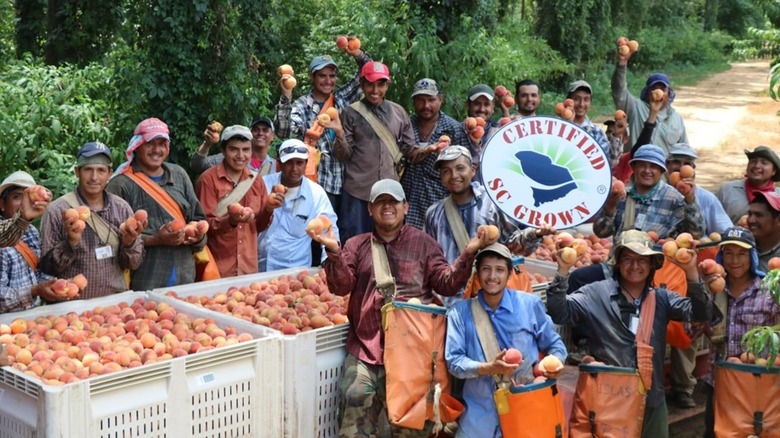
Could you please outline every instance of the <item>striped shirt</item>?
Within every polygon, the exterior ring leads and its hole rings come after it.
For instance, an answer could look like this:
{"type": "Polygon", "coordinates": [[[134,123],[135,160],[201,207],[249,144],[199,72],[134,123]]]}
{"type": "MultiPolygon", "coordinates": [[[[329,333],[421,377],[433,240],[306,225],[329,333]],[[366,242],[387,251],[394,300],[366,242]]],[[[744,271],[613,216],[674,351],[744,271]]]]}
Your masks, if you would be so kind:
{"type": "MultiPolygon", "coordinates": [[[[38,283],[52,279],[52,277],[40,271],[33,270],[18,250],[13,247],[0,248],[0,313],[14,312],[24,310],[34,306],[38,300],[33,298],[31,294],[32,287],[38,283]]],[[[28,245],[35,254],[40,257],[40,237],[36,228],[30,225],[23,235],[21,240],[28,245]]]]}

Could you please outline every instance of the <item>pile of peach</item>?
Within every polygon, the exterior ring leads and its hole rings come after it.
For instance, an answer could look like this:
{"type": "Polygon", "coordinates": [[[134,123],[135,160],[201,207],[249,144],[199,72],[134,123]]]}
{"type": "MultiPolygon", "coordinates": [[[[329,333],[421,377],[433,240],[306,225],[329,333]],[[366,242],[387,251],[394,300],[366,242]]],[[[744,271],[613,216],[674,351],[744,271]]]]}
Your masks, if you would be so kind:
{"type": "Polygon", "coordinates": [[[568,232],[560,232],[554,236],[544,236],[540,245],[534,253],[527,258],[553,262],[555,261],[554,256],[559,249],[563,249],[561,254],[567,262],[573,262],[574,267],[580,267],[602,262],[608,260],[609,254],[612,247],[612,241],[607,239],[603,239],[591,234],[587,236],[580,233],[573,235],[568,232]]]}

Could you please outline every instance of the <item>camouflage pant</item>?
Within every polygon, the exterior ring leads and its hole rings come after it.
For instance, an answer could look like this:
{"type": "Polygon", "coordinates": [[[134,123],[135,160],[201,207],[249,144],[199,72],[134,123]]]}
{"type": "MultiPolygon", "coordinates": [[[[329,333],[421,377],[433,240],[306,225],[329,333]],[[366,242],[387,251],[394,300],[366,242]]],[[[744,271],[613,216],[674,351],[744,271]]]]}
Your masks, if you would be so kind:
{"type": "Polygon", "coordinates": [[[342,395],[339,408],[340,438],[427,438],[432,428],[432,422],[426,422],[426,427],[422,430],[416,430],[390,425],[387,414],[384,365],[371,365],[358,360],[355,356],[348,354],[345,362],[344,373],[340,385],[342,395]]]}

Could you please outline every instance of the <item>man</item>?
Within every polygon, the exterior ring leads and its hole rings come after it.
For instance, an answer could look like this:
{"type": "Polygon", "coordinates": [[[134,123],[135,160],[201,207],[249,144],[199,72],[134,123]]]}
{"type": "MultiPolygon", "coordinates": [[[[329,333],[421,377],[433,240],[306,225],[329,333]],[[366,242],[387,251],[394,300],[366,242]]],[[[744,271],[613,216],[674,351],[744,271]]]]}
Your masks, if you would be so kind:
{"type": "MultiPolygon", "coordinates": [[[[715,195],[700,186],[696,185],[693,178],[684,179],[695,191],[695,198],[700,208],[705,224],[705,233],[708,234],[715,232],[721,233],[733,225],[731,221],[718,200],[715,195]]],[[[698,157],[694,149],[689,145],[685,143],[678,143],[671,147],[666,161],[667,175],[679,171],[682,166],[687,165],[696,168],[696,161],[698,157]]]]}
{"type": "MultiPolygon", "coordinates": [[[[384,350],[380,308],[385,301],[376,286],[372,253],[372,242],[381,243],[385,248],[390,269],[395,282],[396,300],[404,301],[417,297],[425,305],[434,301],[433,289],[445,296],[453,295],[465,285],[471,273],[471,267],[478,250],[494,242],[484,232],[473,237],[461,255],[452,265],[448,264],[440,248],[432,238],[416,228],[403,224],[409,207],[402,186],[396,180],[384,179],[373,184],[370,192],[368,210],[375,225],[373,233],[362,234],[348,240],[342,249],[332,231],[325,235],[309,234],[313,239],[325,246],[327,258],[323,265],[330,290],[337,294],[350,296],[348,315],[350,325],[346,347],[348,354],[341,384],[343,418],[340,428],[340,437],[369,436],[376,433],[380,422],[379,413],[386,404],[384,397],[384,350]]],[[[419,431],[392,427],[392,437],[409,436],[427,437],[431,427],[419,431]]]]}
{"type": "MultiPolygon", "coordinates": [[[[497,208],[487,195],[482,185],[474,180],[475,166],[471,161],[471,155],[464,146],[448,146],[439,153],[433,167],[439,173],[441,181],[448,191],[449,197],[445,197],[430,207],[426,214],[425,231],[439,243],[449,263],[453,263],[462,251],[446,212],[450,197],[468,236],[475,236],[480,225],[496,225],[501,233],[498,240],[511,248],[516,253],[524,253],[529,256],[538,246],[541,236],[556,232],[548,226],[541,229],[526,228],[522,230],[516,224],[497,208]]],[[[462,288],[453,297],[439,297],[448,308],[462,299],[464,292],[462,288]]],[[[462,244],[467,244],[465,238],[462,244]]]]}
{"type": "MultiPolygon", "coordinates": [[[[415,144],[422,146],[436,145],[438,140],[443,134],[450,137],[452,144],[467,144],[467,137],[461,124],[441,111],[443,99],[439,85],[432,79],[425,78],[416,82],[413,89],[412,98],[415,114],[410,118],[415,137],[415,144]]],[[[446,188],[442,185],[437,173],[432,167],[436,159],[436,155],[430,154],[418,164],[408,163],[401,181],[404,191],[409,194],[408,201],[410,208],[407,218],[407,223],[420,229],[424,227],[426,210],[435,202],[445,197],[447,193],[446,188]]]]}
{"type": "Polygon", "coordinates": [[[768,271],[768,261],[772,258],[780,255],[780,194],[773,192],[769,193],[763,192],[753,192],[754,200],[749,204],[747,223],[750,230],[755,238],[759,261],[759,269],[763,271],[768,271]]]}
{"type": "Polygon", "coordinates": [[[222,134],[221,149],[224,160],[219,164],[205,171],[198,180],[194,189],[209,224],[208,235],[208,246],[216,261],[221,278],[257,273],[257,232],[267,229],[271,221],[274,207],[280,205],[267,198],[264,180],[248,168],[251,157],[253,133],[246,127],[239,125],[226,127],[222,134]],[[242,208],[237,210],[230,207],[234,204],[239,204],[242,208]]]}
{"type": "Polygon", "coordinates": [[[21,203],[15,214],[8,218],[0,220],[0,247],[15,246],[29,227],[34,219],[42,215],[45,211],[51,199],[51,194],[47,189],[47,199],[33,201],[28,195],[21,199],[21,203]]]}
{"type": "Polygon", "coordinates": [[[386,178],[399,180],[398,170],[403,166],[405,160],[417,164],[429,153],[435,150],[435,146],[417,147],[414,142],[414,134],[410,120],[404,108],[395,103],[385,99],[390,83],[390,72],[387,66],[379,62],[371,61],[362,66],[360,84],[365,97],[342,111],[341,121],[331,121],[330,127],[336,131],[336,140],[334,150],[335,156],[345,164],[344,184],[339,215],[343,222],[339,226],[342,241],[371,230],[373,224],[368,212],[368,200],[370,189],[376,181],[386,178]],[[373,120],[376,128],[368,121],[373,120]]]}
{"type": "Polygon", "coordinates": [[[573,267],[557,257],[558,268],[554,279],[547,291],[547,310],[556,324],[572,324],[585,327],[590,334],[589,343],[591,354],[596,360],[612,366],[636,367],[637,361],[635,330],[639,325],[639,311],[651,289],[655,289],[656,303],[650,344],[654,349],[652,359],[652,386],[647,396],[642,438],[668,437],[668,415],[664,392],[664,365],[666,327],[669,321],[708,321],[712,316],[712,305],[701,283],[697,269],[695,251],[687,250],[691,258],[686,264],[672,261],[684,271],[687,279],[688,297],[684,298],[673,292],[660,288],[655,288],[652,281],[654,272],[662,267],[664,262],[663,254],[652,249],[653,242],[643,231],[627,230],[616,238],[612,261],[614,277],[586,285],[567,296],[569,270],[573,267]]]}
{"type": "MultiPolygon", "coordinates": [[[[274,123],[267,117],[261,116],[255,118],[251,123],[250,128],[252,135],[252,154],[248,167],[251,171],[256,172],[261,176],[276,172],[276,160],[268,154],[269,148],[274,139],[274,123]]],[[[217,143],[214,139],[214,133],[209,126],[204,133],[204,141],[201,145],[194,153],[191,159],[190,166],[194,172],[201,173],[208,169],[221,163],[224,159],[223,153],[207,156],[208,152],[213,145],[217,143]]]]}
{"type": "Polygon", "coordinates": [[[120,229],[120,225],[134,213],[125,199],[107,192],[106,187],[112,172],[112,158],[107,146],[99,142],[88,142],[78,150],[75,171],[78,181],[76,189],[52,202],[41,222],[41,244],[43,257],[39,268],[55,277],[68,279],[82,273],[89,282],[80,294],[80,298],[89,299],[129,290],[122,271],[138,269],[144,258],[143,244],[137,231],[129,228],[120,229]],[[62,217],[65,210],[85,205],[90,211],[90,217],[84,220],[86,227],[80,229],[76,219],[62,217]]]}
{"type": "MultiPolygon", "coordinates": [[[[448,322],[445,355],[447,366],[452,375],[465,380],[463,394],[466,409],[458,420],[459,426],[458,437],[498,437],[502,436],[494,399],[496,382],[493,376],[499,374],[519,382],[530,382],[533,378],[532,369],[537,368],[539,353],[554,355],[563,362],[567,355],[565,346],[546,311],[545,306],[538,296],[506,288],[512,264],[509,248],[496,243],[482,249],[476,257],[476,271],[482,286],[477,296],[469,300],[458,302],[447,314],[448,322]],[[477,333],[478,325],[472,312],[472,300],[476,300],[489,317],[500,351],[496,357],[486,357],[477,333]],[[524,359],[519,365],[507,363],[505,357],[508,348],[518,349],[524,359]]],[[[546,377],[556,377],[558,373],[551,374],[544,371],[546,377]]]]}
{"type": "Polygon", "coordinates": [[[516,94],[518,113],[515,117],[516,118],[535,116],[538,108],[541,102],[541,93],[539,85],[534,80],[526,79],[516,83],[516,94]]]}
{"type": "MultiPolygon", "coordinates": [[[[468,90],[466,104],[466,108],[468,117],[480,117],[485,121],[484,134],[481,139],[476,140],[468,136],[470,153],[472,157],[472,162],[476,165],[477,178],[479,181],[480,171],[479,164],[483,149],[488,140],[499,127],[498,123],[492,120],[495,109],[494,94],[493,90],[486,84],[477,84],[468,90]]],[[[501,104],[503,109],[503,102],[501,104]]]]}
{"type": "Polygon", "coordinates": [[[744,179],[730,181],[723,183],[715,194],[733,223],[738,223],[742,216],[748,213],[748,206],[755,198],[754,192],[775,193],[780,193],[780,188],[774,186],[774,182],[780,181],[780,159],[772,149],[766,146],[758,146],[753,151],[743,150],[748,158],[747,166],[744,179]]]}
{"type": "Polygon", "coordinates": [[[269,189],[279,184],[285,186],[287,190],[280,208],[275,208],[273,220],[268,230],[261,234],[258,239],[258,271],[263,272],[295,267],[318,266],[325,257],[324,250],[317,251],[318,260],[313,260],[312,241],[306,232],[309,222],[324,214],[335,228],[333,232],[337,239],[339,235],[336,215],[323,188],[303,176],[308,157],[306,146],[301,140],[289,139],[282,143],[279,149],[281,171],[264,177],[265,186],[269,189]]]}
{"type": "MultiPolygon", "coordinates": [[[[40,256],[40,239],[37,229],[31,224],[25,231],[20,241],[14,246],[0,248],[0,313],[14,312],[28,309],[39,304],[41,300],[45,302],[54,302],[63,300],[51,290],[52,277],[37,269],[37,262],[40,256]]],[[[0,185],[0,215],[6,220],[15,216],[20,209],[23,199],[28,197],[25,189],[36,185],[34,178],[24,171],[17,171],[8,176],[0,185]]]]}
{"type": "Polygon", "coordinates": [[[143,263],[131,273],[130,289],[135,290],[145,290],[195,282],[196,270],[193,253],[201,250],[206,244],[206,236],[187,237],[183,229],[174,230],[172,222],[175,218],[187,222],[206,219],[188,175],[182,167],[165,161],[171,151],[168,125],[156,118],[148,118],[137,125],[126,152],[127,161],[109,182],[106,190],[126,200],[134,210],[145,209],[148,214],[148,225],[142,235],[145,252],[143,263]]]}
{"type": "Polygon", "coordinates": [[[655,231],[660,238],[674,237],[683,232],[689,232],[697,238],[705,231],[704,221],[697,203],[694,190],[688,191],[684,196],[663,181],[661,177],[666,170],[664,155],[660,147],[653,145],[645,145],[638,150],[630,162],[635,178],[635,185],[628,190],[626,199],[620,200],[620,193],[611,193],[601,212],[596,215],[593,226],[594,234],[602,238],[618,234],[628,229],[638,229],[644,231],[655,231]],[[629,210],[634,210],[634,215],[626,214],[629,210]]]}
{"type": "Polygon", "coordinates": [[[618,166],[624,149],[629,141],[630,137],[626,119],[622,119],[618,121],[610,119],[604,122],[606,129],[605,133],[609,142],[610,148],[609,152],[610,164],[614,176],[624,182],[628,180],[628,176],[622,176],[617,173],[621,170],[618,166]]]}
{"type": "MultiPolygon", "coordinates": [[[[281,138],[294,138],[305,140],[307,131],[317,123],[316,118],[326,105],[333,106],[340,112],[359,99],[361,90],[359,80],[362,67],[372,59],[359,48],[346,52],[355,59],[357,70],[349,82],[336,90],[338,66],[330,56],[317,56],[309,63],[309,74],[313,89],[310,93],[300,97],[291,103],[292,89],[285,88],[284,81],[280,81],[282,94],[276,107],[277,113],[276,120],[281,138]]],[[[344,178],[344,164],[337,159],[334,150],[336,139],[336,133],[332,128],[324,130],[316,141],[316,146],[321,155],[318,167],[317,181],[327,193],[335,212],[340,211],[342,189],[344,178]]]]}
{"type": "Polygon", "coordinates": [[[709,351],[709,372],[705,378],[708,385],[705,419],[705,438],[714,437],[714,409],[713,405],[714,365],[717,360],[725,360],[729,357],[738,357],[743,351],[741,340],[745,333],[756,326],[772,326],[780,323],[780,308],[771,295],[761,290],[761,282],[765,274],[758,265],[758,255],[756,251],[756,242],[750,231],[741,227],[732,227],[724,231],[717,260],[723,265],[725,272],[726,289],[714,296],[713,301],[720,311],[721,316],[712,321],[706,332],[710,338],[712,346],[709,351]]]}
{"type": "Polygon", "coordinates": [[[592,93],[592,88],[589,83],[583,80],[573,81],[569,86],[567,98],[572,99],[574,103],[574,118],[573,123],[587,132],[597,143],[608,157],[610,157],[610,144],[604,132],[598,127],[590,121],[587,115],[591,107],[592,93]]]}
{"type": "MultiPolygon", "coordinates": [[[[669,149],[675,143],[688,143],[687,135],[682,118],[671,105],[675,97],[675,93],[671,86],[668,76],[662,73],[654,73],[648,76],[645,87],[641,91],[639,98],[632,95],[627,88],[626,74],[628,61],[633,54],[622,55],[618,51],[618,61],[612,77],[612,95],[616,108],[625,111],[628,117],[630,132],[635,133],[641,133],[644,121],[648,119],[650,95],[653,90],[659,90],[663,92],[662,109],[657,116],[656,126],[650,143],[660,146],[665,154],[669,149]]],[[[628,151],[633,146],[635,139],[629,139],[628,151]]]]}

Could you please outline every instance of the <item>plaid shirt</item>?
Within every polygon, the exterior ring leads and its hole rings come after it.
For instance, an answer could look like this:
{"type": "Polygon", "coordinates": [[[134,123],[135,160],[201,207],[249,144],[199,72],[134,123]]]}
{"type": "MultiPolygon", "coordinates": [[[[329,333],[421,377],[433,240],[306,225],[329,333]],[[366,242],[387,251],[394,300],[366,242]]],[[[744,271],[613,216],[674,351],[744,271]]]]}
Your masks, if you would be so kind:
{"type": "Polygon", "coordinates": [[[25,231],[29,226],[30,222],[22,218],[20,212],[17,212],[12,218],[0,220],[0,247],[14,246],[22,236],[25,231]]]}
{"type": "MultiPolygon", "coordinates": [[[[726,334],[725,349],[725,357],[739,356],[743,351],[740,345],[743,335],[756,326],[770,326],[780,323],[780,308],[770,295],[761,289],[761,277],[756,276],[752,284],[737,298],[732,297],[728,290],[720,293],[727,294],[726,334]]],[[[710,348],[709,352],[710,368],[706,380],[710,385],[714,385],[714,362],[718,359],[726,359],[718,356],[718,348],[710,348]]],[[[712,325],[719,323],[721,321],[713,321],[712,325]]]]}
{"type": "MultiPolygon", "coordinates": [[[[296,138],[303,140],[307,131],[314,123],[324,102],[316,102],[312,93],[300,97],[291,103],[289,99],[282,95],[276,107],[276,133],[282,138],[296,138]]],[[[317,147],[321,153],[318,171],[318,182],[328,194],[341,194],[344,174],[344,164],[336,159],[333,153],[333,147],[335,140],[335,133],[327,128],[322,134],[317,143],[317,147]]],[[[372,60],[370,56],[364,53],[355,60],[359,67],[351,80],[334,92],[334,105],[340,112],[360,97],[359,73],[363,65],[372,60]]]]}
{"type": "MultiPolygon", "coordinates": [[[[439,154],[433,153],[426,156],[420,163],[414,164],[407,162],[401,182],[409,204],[409,211],[406,217],[406,223],[420,229],[424,228],[426,211],[432,204],[448,195],[448,191],[441,181],[439,174],[433,166],[439,154]]],[[[462,124],[440,111],[437,124],[428,139],[422,140],[419,133],[419,118],[416,114],[410,117],[417,145],[424,146],[434,143],[443,135],[448,135],[451,139],[451,144],[468,146],[468,140],[462,124]]]]}
{"type": "MultiPolygon", "coordinates": [[[[647,199],[641,200],[636,200],[636,217],[640,218],[644,214],[644,223],[640,223],[640,219],[635,221],[635,228],[644,231],[655,230],[660,238],[673,237],[683,232],[688,232],[697,237],[702,235],[705,231],[705,223],[697,201],[689,205],[678,191],[661,180],[647,199]]],[[[603,210],[598,213],[593,224],[593,233],[602,238],[619,234],[623,231],[622,227],[626,201],[622,200],[618,205],[614,216],[610,216],[603,210]]]]}
{"type": "MultiPolygon", "coordinates": [[[[130,289],[140,291],[195,282],[195,265],[192,254],[201,249],[206,243],[206,237],[195,245],[165,246],[146,247],[143,262],[131,275],[130,289]]],[[[145,209],[148,214],[148,225],[142,236],[151,236],[173,219],[164,208],[126,175],[120,174],[109,180],[106,190],[119,196],[126,200],[134,210],[145,209]]],[[[186,222],[204,220],[206,219],[188,175],[180,166],[170,163],[163,163],[164,174],[162,180],[157,183],[180,205],[186,222]]],[[[141,170],[134,166],[136,173],[141,170]]]]}
{"type": "MultiPolygon", "coordinates": [[[[84,274],[88,281],[87,287],[79,296],[84,299],[94,298],[128,290],[123,274],[124,269],[137,269],[144,257],[144,248],[140,237],[132,245],[126,246],[120,241],[117,253],[111,257],[98,260],[96,256],[96,248],[107,245],[108,235],[98,235],[89,224],[89,219],[79,244],[76,248],[70,246],[62,217],[64,211],[72,207],[65,199],[59,198],[50,204],[41,222],[41,244],[43,257],[39,263],[40,269],[59,278],[71,278],[80,273],[84,274]]],[[[102,210],[90,212],[94,215],[98,215],[109,224],[110,232],[118,236],[120,224],[133,214],[133,210],[123,198],[104,192],[104,205],[102,210]]],[[[87,204],[77,192],[77,198],[82,206],[87,204]]]]}
{"type": "MultiPolygon", "coordinates": [[[[371,247],[372,239],[382,240],[374,233],[364,233],[349,239],[338,254],[328,253],[324,265],[329,289],[339,295],[350,294],[348,313],[350,324],[346,348],[348,352],[364,362],[376,365],[383,365],[383,331],[381,327],[381,307],[384,301],[376,288],[371,247]]],[[[474,257],[463,253],[451,266],[447,262],[440,247],[430,236],[411,226],[404,225],[396,239],[384,243],[391,272],[395,280],[398,300],[402,302],[417,296],[425,305],[432,302],[434,289],[445,295],[452,295],[465,286],[471,273],[474,257]]]]}
{"type": "Polygon", "coordinates": [[[607,158],[611,159],[610,141],[607,138],[606,133],[597,126],[591,122],[587,116],[586,116],[582,124],[578,126],[584,130],[590,135],[591,135],[596,142],[601,148],[607,157],[607,158]]]}
{"type": "MultiPolygon", "coordinates": [[[[52,277],[40,271],[34,271],[29,265],[20,252],[13,247],[0,248],[0,313],[14,312],[24,310],[34,306],[37,299],[33,299],[31,292],[32,287],[38,283],[50,280],[52,277]]],[[[40,238],[37,229],[33,226],[29,226],[23,235],[21,240],[28,245],[35,254],[40,256],[40,238]]]]}

